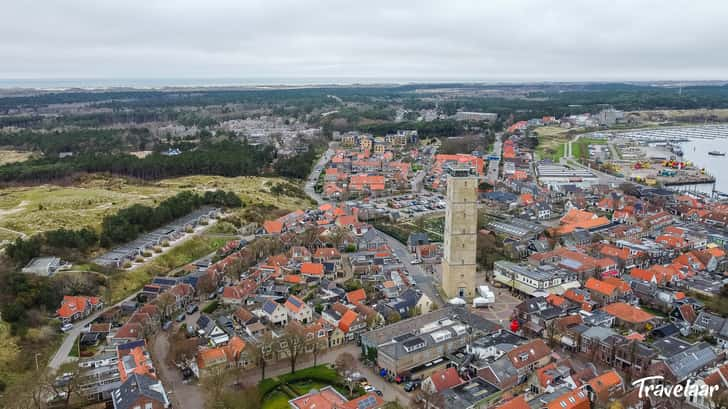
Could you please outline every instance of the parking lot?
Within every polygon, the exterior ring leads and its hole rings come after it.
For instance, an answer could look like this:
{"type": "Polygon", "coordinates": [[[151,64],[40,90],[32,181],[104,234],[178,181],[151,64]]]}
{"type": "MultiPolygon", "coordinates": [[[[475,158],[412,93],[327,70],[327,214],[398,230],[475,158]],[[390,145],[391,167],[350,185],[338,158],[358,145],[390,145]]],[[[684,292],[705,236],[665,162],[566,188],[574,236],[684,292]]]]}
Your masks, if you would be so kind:
{"type": "Polygon", "coordinates": [[[367,201],[352,201],[351,204],[364,209],[373,208],[384,215],[394,213],[398,213],[400,218],[415,218],[426,215],[445,211],[447,203],[443,195],[431,193],[421,193],[419,194],[410,194],[377,198],[372,198],[367,201]]]}

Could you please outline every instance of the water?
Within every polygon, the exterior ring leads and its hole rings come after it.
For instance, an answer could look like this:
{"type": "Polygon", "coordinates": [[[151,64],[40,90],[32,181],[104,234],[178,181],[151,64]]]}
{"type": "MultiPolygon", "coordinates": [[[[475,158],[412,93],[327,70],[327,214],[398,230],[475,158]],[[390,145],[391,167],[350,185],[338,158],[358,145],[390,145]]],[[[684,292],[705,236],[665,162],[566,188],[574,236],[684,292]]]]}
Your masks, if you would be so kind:
{"type": "MultiPolygon", "coordinates": [[[[716,178],[715,189],[721,192],[728,193],[728,156],[712,156],[707,153],[713,150],[728,153],[728,140],[724,139],[692,139],[688,142],[684,142],[679,144],[683,152],[683,160],[690,161],[700,168],[705,168],[707,172],[716,178]]],[[[710,185],[700,185],[698,190],[710,193],[710,185]]]]}

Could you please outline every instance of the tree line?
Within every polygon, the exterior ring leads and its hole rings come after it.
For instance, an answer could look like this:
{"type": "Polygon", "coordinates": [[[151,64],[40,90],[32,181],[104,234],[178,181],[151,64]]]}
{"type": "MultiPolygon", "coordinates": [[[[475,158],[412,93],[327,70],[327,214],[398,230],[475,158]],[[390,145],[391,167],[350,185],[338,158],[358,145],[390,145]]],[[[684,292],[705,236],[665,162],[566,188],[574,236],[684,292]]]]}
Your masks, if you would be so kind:
{"type": "Polygon", "coordinates": [[[157,153],[142,158],[122,153],[107,153],[99,152],[76,155],[66,158],[46,158],[8,164],[0,167],[0,183],[13,183],[18,182],[43,183],[73,176],[78,173],[108,173],[112,175],[132,177],[147,180],[153,180],[171,177],[200,174],[232,177],[237,176],[256,176],[272,161],[275,149],[269,146],[261,147],[238,142],[226,141],[213,144],[206,144],[193,151],[187,151],[175,156],[167,156],[157,153]]]}
{"type": "Polygon", "coordinates": [[[234,192],[218,190],[206,192],[202,195],[187,191],[181,192],[174,196],[163,201],[156,207],[141,205],[133,205],[127,208],[119,210],[116,214],[105,217],[102,222],[100,234],[90,227],[79,228],[75,230],[62,228],[45,232],[25,239],[19,237],[13,242],[6,246],[6,255],[17,264],[21,265],[42,254],[57,254],[70,251],[86,254],[100,246],[107,247],[133,240],[141,234],[153,230],[188,214],[204,205],[233,208],[243,206],[243,202],[234,192]]]}

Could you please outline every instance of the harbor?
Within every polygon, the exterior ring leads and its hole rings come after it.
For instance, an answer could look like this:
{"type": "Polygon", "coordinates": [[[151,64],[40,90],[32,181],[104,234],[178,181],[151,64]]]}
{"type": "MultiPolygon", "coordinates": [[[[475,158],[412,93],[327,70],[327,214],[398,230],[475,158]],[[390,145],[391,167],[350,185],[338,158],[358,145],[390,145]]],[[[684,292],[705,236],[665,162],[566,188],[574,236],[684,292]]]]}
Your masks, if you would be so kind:
{"type": "Polygon", "coordinates": [[[590,135],[607,139],[608,149],[601,150],[608,153],[607,157],[589,157],[604,171],[632,182],[648,186],[661,186],[668,189],[713,195],[717,195],[721,192],[728,192],[728,179],[720,180],[716,175],[728,174],[728,167],[724,160],[728,143],[728,124],[712,124],[710,125],[641,129],[618,132],[601,132],[590,135]]]}

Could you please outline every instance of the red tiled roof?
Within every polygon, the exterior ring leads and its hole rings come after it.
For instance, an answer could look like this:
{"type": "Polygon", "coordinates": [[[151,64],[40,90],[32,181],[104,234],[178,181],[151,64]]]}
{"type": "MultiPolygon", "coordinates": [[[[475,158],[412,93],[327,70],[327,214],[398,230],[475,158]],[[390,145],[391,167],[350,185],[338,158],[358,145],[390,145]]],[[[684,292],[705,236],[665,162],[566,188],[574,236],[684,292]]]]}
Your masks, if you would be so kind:
{"type": "Polygon", "coordinates": [[[351,328],[352,324],[355,322],[358,317],[357,313],[351,310],[347,309],[340,319],[338,324],[340,329],[346,333],[348,333],[351,328]]]}
{"type": "Polygon", "coordinates": [[[589,290],[597,292],[604,295],[611,296],[615,294],[616,287],[613,285],[597,279],[593,278],[589,278],[585,284],[585,288],[589,289],[589,290]]]}
{"type": "Polygon", "coordinates": [[[281,221],[273,220],[268,220],[263,223],[263,227],[268,234],[279,234],[281,233],[283,228],[283,224],[281,221]]]}
{"type": "Polygon", "coordinates": [[[524,395],[520,395],[506,402],[495,407],[495,409],[531,409],[525,399],[524,395]]]}
{"type": "Polygon", "coordinates": [[[439,392],[452,388],[464,382],[459,376],[457,371],[455,367],[451,367],[443,370],[437,371],[430,376],[430,378],[436,391],[439,392]]]}
{"type": "Polygon", "coordinates": [[[616,302],[608,305],[602,308],[602,310],[615,317],[625,322],[636,324],[647,322],[655,318],[653,315],[643,310],[622,302],[616,302]]]}
{"type": "Polygon", "coordinates": [[[347,300],[352,304],[354,304],[362,302],[366,300],[366,293],[364,289],[360,288],[361,289],[354,290],[347,293],[346,296],[347,300]]]}
{"type": "Polygon", "coordinates": [[[320,263],[305,262],[302,263],[300,268],[301,274],[308,275],[318,276],[322,276],[324,272],[324,265],[320,263]]]}

